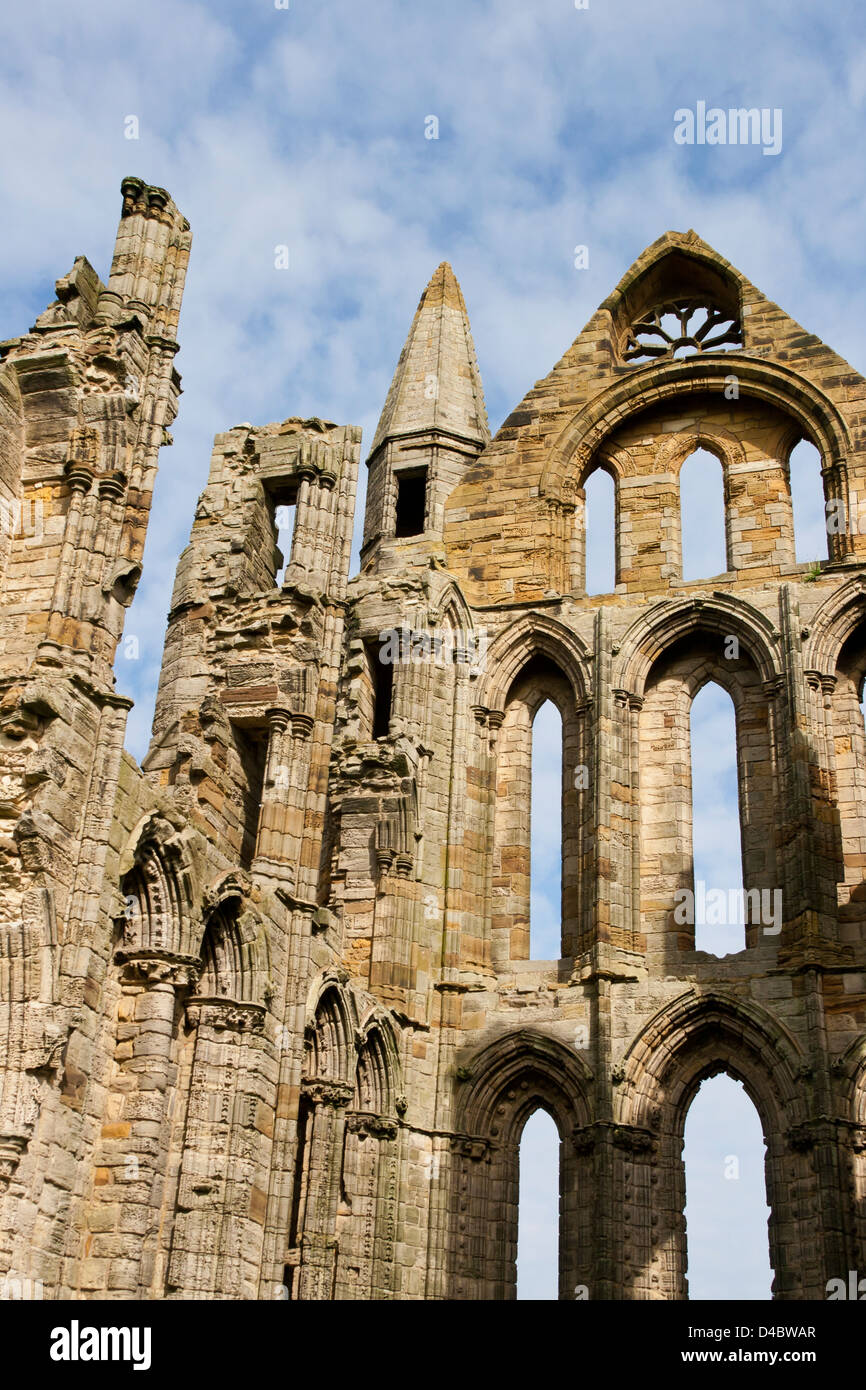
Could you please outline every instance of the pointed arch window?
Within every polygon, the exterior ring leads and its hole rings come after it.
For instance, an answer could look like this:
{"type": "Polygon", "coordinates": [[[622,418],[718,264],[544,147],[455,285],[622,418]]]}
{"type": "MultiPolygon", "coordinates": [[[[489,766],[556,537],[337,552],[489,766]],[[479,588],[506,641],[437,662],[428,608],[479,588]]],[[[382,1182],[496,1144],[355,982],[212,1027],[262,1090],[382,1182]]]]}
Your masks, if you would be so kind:
{"type": "Polygon", "coordinates": [[[765,1184],[765,1146],[759,1114],[741,1084],[725,1073],[703,1080],[690,1106],[686,1119],[684,1148],[688,1290],[690,1299],[771,1299],[773,1275],[769,1257],[768,1222],[770,1217],[765,1184]]]}
{"type": "Polygon", "coordinates": [[[235,1000],[243,999],[244,963],[237,919],[240,903],[238,899],[225,899],[209,914],[203,938],[201,953],[202,967],[196,994],[206,998],[216,998],[223,997],[235,1000]]]}
{"type": "Polygon", "coordinates": [[[741,950],[746,947],[735,711],[731,697],[717,682],[709,681],[695,694],[690,711],[693,865],[695,901],[695,949],[721,956],[741,950]]]}
{"type": "Polygon", "coordinates": [[[699,950],[722,956],[734,953],[782,931],[782,897],[777,869],[779,818],[767,700],[760,673],[738,638],[698,629],[675,642],[657,660],[647,678],[639,721],[641,854],[640,913],[648,950],[661,951],[678,970],[681,952],[699,950]]]}
{"type": "Polygon", "coordinates": [[[721,462],[712,452],[699,447],[691,453],[681,466],[679,475],[682,566],[682,580],[686,583],[726,573],[732,566],[729,555],[726,519],[726,504],[721,462]]]}
{"type": "Polygon", "coordinates": [[[543,1107],[539,1107],[527,1119],[520,1137],[518,1192],[517,1288],[517,1300],[556,1300],[559,1295],[560,1138],[555,1122],[543,1107]]]}
{"type": "Polygon", "coordinates": [[[788,460],[796,559],[797,563],[819,563],[828,560],[828,525],[842,525],[843,518],[834,518],[833,513],[826,508],[820,455],[815,445],[802,438],[792,450],[788,460]]]}
{"type": "Polygon", "coordinates": [[[531,796],[530,801],[530,959],[559,959],[561,947],[561,930],[563,835],[562,796],[563,770],[563,722],[561,713],[553,701],[547,698],[538,708],[533,719],[530,761],[531,796]]]}
{"type": "Polygon", "coordinates": [[[584,486],[585,590],[588,595],[613,593],[617,582],[616,487],[613,476],[603,467],[599,466],[588,477],[584,486]]]}
{"type": "Polygon", "coordinates": [[[496,806],[494,832],[494,890],[492,936],[494,960],[501,969],[513,960],[558,959],[573,956],[578,948],[582,904],[580,871],[580,847],[589,808],[585,788],[584,727],[570,682],[553,660],[540,654],[531,658],[511,685],[497,742],[496,806]]]}

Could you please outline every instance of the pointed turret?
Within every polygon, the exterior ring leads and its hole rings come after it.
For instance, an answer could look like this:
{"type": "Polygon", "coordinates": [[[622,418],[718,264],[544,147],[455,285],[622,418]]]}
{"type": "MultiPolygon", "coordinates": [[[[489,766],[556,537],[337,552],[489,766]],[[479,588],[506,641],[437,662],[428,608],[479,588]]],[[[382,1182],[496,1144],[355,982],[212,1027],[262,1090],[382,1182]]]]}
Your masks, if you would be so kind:
{"type": "Polygon", "coordinates": [[[422,295],[397,366],[368,457],[369,476],[364,541],[365,553],[379,538],[425,536],[432,540],[441,536],[445,498],[490,439],[481,381],[464,298],[450,264],[441,262],[422,295]]]}

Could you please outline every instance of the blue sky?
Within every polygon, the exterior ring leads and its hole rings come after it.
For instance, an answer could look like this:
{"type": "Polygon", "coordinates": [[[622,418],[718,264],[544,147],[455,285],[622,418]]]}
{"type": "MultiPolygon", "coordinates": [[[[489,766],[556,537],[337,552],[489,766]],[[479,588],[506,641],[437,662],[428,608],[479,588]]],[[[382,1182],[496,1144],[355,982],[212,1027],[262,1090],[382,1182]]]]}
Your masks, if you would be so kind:
{"type": "MultiPolygon", "coordinates": [[[[183,390],[173,449],[163,451],[141,585],[126,627],[139,641],[139,658],[118,663],[118,686],[136,698],[127,744],[140,757],[146,749],[174,567],[207,474],[212,434],[234,424],[316,414],[362,427],[368,445],[419,294],[439,260],[452,261],[467,301],[493,429],[555,362],[635,257],[665,230],[694,228],[800,322],[863,371],[866,297],[863,177],[866,34],[857,0],[796,7],[787,0],[591,0],[585,10],[566,0],[357,5],[349,0],[243,0],[148,0],[148,5],[32,0],[6,9],[0,67],[2,242],[0,309],[4,337],[21,332],[54,296],[53,283],[81,252],[106,276],[117,218],[120,177],[131,173],[168,188],[193,226],[194,243],[180,330],[183,390]],[[683,147],[673,141],[674,111],[697,104],[782,109],[783,147],[773,158],[754,146],[683,147]],[[289,247],[289,270],[275,270],[275,246],[289,247]],[[589,247],[589,268],[574,268],[576,245],[589,247]],[[424,139],[430,115],[439,119],[439,140],[424,139]],[[139,139],[124,138],[129,115],[138,117],[139,139]]],[[[740,1287],[727,1247],[702,1237],[730,1294],[740,1287]]],[[[733,1149],[748,1138],[734,1107],[727,1119],[733,1149]]],[[[743,1216],[738,1245],[751,1240],[755,1224],[743,1216]]]]}

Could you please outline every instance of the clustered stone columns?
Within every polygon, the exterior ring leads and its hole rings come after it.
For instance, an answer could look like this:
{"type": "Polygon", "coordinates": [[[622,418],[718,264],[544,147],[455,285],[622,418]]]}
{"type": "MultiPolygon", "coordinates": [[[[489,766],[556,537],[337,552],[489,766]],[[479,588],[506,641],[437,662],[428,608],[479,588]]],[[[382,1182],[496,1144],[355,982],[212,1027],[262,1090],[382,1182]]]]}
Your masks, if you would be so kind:
{"type": "Polygon", "coordinates": [[[335,1298],[351,1300],[361,1298],[387,1299],[394,1296],[397,1186],[397,1148],[398,1126],[396,1120],[351,1110],[346,1117],[341,1183],[344,1197],[341,1207],[352,1218],[343,1231],[340,1210],[337,1217],[338,1258],[335,1298]]]}
{"type": "Polygon", "coordinates": [[[291,556],[286,558],[294,569],[319,575],[328,575],[332,562],[336,474],[331,468],[318,466],[303,456],[308,446],[302,448],[302,459],[297,471],[298,486],[296,519],[291,556]]]}
{"type": "Polygon", "coordinates": [[[115,1058],[116,1072],[109,1094],[94,1178],[96,1203],[92,1209],[90,1225],[93,1236],[82,1269],[82,1287],[93,1292],[109,1290],[117,1296],[134,1297],[147,1293],[154,1283],[158,1232],[151,1213],[161,1207],[166,1172],[168,1119],[177,1077],[176,1040],[182,1001],[198,977],[199,960],[159,950],[118,953],[122,971],[115,1058]],[[127,1244],[137,1257],[122,1257],[120,1252],[127,1244]]]}
{"type": "Polygon", "coordinates": [[[263,1141],[273,1134],[273,1114],[256,1094],[265,1010],[259,1005],[227,999],[193,996],[186,1005],[186,1022],[195,1031],[175,1220],[167,1276],[168,1292],[186,1297],[239,1298],[255,1296],[263,1236],[267,1190],[267,1155],[262,1151],[263,1141]]]}
{"type": "Polygon", "coordinates": [[[399,849],[393,844],[392,823],[386,819],[377,822],[376,867],[376,893],[374,904],[370,958],[370,988],[392,1002],[405,1005],[410,978],[411,956],[414,920],[414,894],[410,888],[414,857],[404,849],[399,849]]]}
{"type": "Polygon", "coordinates": [[[256,870],[278,877],[284,885],[290,888],[296,885],[303,836],[310,765],[311,735],[314,725],[312,716],[282,708],[268,709],[268,741],[265,773],[258,829],[255,863],[256,870]]]}
{"type": "Polygon", "coordinates": [[[354,1098],[354,1086],[335,1080],[314,1079],[302,1082],[302,1107],[303,1129],[298,1142],[303,1146],[297,1170],[298,1193],[296,1199],[298,1206],[295,1222],[300,1244],[290,1252],[290,1262],[298,1266],[291,1296],[304,1300],[334,1298],[337,1242],[334,1233],[340,1197],[341,1156],[343,1152],[347,1110],[354,1098]]]}

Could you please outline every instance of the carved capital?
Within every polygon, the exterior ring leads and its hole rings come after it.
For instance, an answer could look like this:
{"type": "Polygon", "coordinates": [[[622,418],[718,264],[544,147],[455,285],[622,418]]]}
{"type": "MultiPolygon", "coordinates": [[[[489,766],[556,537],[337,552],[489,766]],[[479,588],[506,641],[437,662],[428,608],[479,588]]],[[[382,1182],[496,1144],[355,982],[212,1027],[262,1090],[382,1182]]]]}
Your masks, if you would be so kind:
{"type": "Polygon", "coordinates": [[[313,1104],[331,1106],[337,1108],[348,1107],[354,1098],[354,1089],[350,1084],[336,1080],[307,1078],[302,1080],[301,1091],[304,1097],[313,1104]]]}
{"type": "Polygon", "coordinates": [[[128,983],[139,983],[148,988],[166,984],[178,990],[193,988],[198,980],[201,968],[199,958],[183,956],[155,948],[141,951],[117,951],[116,959],[123,967],[123,980],[128,983]]]}
{"type": "Polygon", "coordinates": [[[790,1128],[786,1136],[789,1147],[793,1152],[802,1153],[810,1151],[815,1146],[815,1138],[808,1121],[790,1128]]]}
{"type": "Polygon", "coordinates": [[[87,463],[75,458],[69,460],[64,469],[65,475],[73,491],[83,493],[88,492],[95,476],[94,469],[87,463]]]}
{"type": "Polygon", "coordinates": [[[193,1028],[203,1024],[219,1031],[227,1030],[251,1033],[260,1033],[264,1030],[265,1010],[262,1005],[223,998],[193,996],[188,1002],[186,1008],[187,1021],[193,1028]]]}
{"type": "Polygon", "coordinates": [[[376,850],[376,859],[379,875],[383,877],[387,876],[396,858],[396,850],[386,847],[378,847],[376,850]]]}
{"type": "Polygon", "coordinates": [[[450,1136],[450,1144],[452,1151],[463,1157],[468,1158],[476,1162],[481,1160],[487,1155],[489,1148],[489,1141],[482,1138],[459,1134],[450,1136]]]}
{"type": "Polygon", "coordinates": [[[656,1140],[651,1131],[636,1126],[626,1125],[614,1125],[612,1137],[615,1146],[628,1152],[637,1154],[653,1152],[656,1140]]]}
{"type": "Polygon", "coordinates": [[[398,1126],[395,1120],[365,1112],[350,1112],[347,1116],[346,1124],[350,1132],[356,1133],[363,1137],[370,1137],[382,1140],[392,1140],[396,1138],[398,1131],[398,1126]]]}
{"type": "Polygon", "coordinates": [[[0,1191],[4,1190],[13,1177],[29,1139],[29,1133],[20,1131],[0,1133],[0,1191]]]}
{"type": "Polygon", "coordinates": [[[292,719],[292,715],[289,709],[281,707],[269,707],[265,712],[269,730],[273,732],[281,732],[287,729],[292,719]]]}

